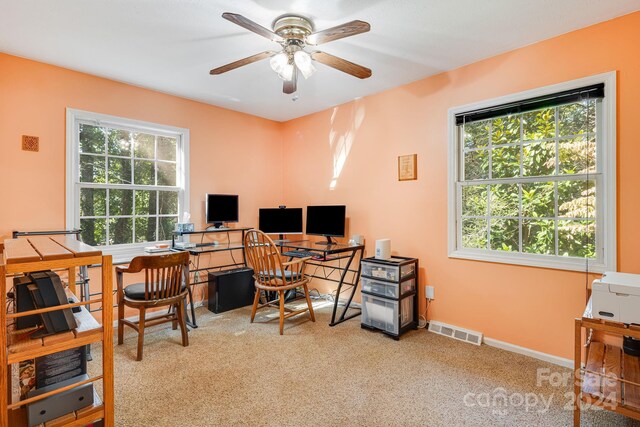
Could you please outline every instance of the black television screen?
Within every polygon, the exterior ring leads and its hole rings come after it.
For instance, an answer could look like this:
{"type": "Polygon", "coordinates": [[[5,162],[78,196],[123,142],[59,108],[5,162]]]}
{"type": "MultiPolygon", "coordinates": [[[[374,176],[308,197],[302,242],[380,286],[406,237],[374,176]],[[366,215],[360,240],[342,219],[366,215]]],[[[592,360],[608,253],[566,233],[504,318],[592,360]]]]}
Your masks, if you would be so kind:
{"type": "Polygon", "coordinates": [[[327,205],[325,206],[307,206],[306,221],[306,235],[317,235],[329,237],[333,236],[342,238],[345,234],[346,205],[327,205]]]}
{"type": "Polygon", "coordinates": [[[270,234],[302,234],[303,228],[302,226],[303,218],[302,208],[261,208],[259,211],[259,229],[265,233],[270,234]]]}
{"type": "Polygon", "coordinates": [[[238,195],[206,194],[206,222],[209,224],[213,224],[219,226],[226,222],[237,222],[239,218],[238,207],[238,195]]]}

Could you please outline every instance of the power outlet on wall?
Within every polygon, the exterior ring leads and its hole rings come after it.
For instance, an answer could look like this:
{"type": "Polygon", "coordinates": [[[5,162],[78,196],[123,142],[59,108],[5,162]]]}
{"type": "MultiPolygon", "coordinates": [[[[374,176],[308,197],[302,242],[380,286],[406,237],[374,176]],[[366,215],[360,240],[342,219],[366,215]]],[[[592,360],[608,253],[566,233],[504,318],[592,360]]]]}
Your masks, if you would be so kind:
{"type": "Polygon", "coordinates": [[[426,285],[425,288],[425,295],[426,299],[430,300],[434,300],[435,298],[435,291],[434,286],[426,285]]]}

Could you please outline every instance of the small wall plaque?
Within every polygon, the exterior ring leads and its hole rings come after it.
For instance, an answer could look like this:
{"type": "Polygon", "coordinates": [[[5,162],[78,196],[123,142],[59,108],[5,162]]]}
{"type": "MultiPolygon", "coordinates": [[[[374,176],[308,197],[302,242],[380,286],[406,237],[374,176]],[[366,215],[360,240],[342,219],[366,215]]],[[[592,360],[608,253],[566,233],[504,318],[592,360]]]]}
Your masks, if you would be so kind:
{"type": "Polygon", "coordinates": [[[27,151],[38,152],[39,150],[39,137],[35,136],[22,135],[22,150],[27,151]]]}
{"type": "Polygon", "coordinates": [[[417,180],[417,154],[408,155],[398,156],[398,181],[417,180]]]}

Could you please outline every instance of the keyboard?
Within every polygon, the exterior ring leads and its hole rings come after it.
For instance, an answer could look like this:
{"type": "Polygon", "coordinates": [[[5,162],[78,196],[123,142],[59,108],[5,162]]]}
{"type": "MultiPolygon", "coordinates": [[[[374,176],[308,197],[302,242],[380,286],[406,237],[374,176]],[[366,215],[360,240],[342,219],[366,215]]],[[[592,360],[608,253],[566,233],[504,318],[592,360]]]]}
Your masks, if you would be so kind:
{"type": "Polygon", "coordinates": [[[293,251],[287,251],[282,253],[283,256],[295,257],[300,258],[310,257],[319,258],[317,257],[322,258],[323,256],[321,253],[308,251],[295,250],[293,251]]]}

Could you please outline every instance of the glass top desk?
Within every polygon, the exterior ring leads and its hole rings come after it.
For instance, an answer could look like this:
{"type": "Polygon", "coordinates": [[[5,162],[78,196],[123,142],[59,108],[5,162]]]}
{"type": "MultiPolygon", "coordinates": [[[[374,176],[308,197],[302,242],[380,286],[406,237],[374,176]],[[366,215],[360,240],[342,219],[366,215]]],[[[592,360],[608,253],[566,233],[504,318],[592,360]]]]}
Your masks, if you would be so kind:
{"type": "Polygon", "coordinates": [[[244,249],[244,243],[245,233],[252,227],[245,227],[227,228],[212,228],[204,230],[184,231],[173,231],[170,251],[187,251],[191,256],[195,257],[194,268],[190,268],[189,273],[189,283],[188,290],[191,303],[192,322],[187,313],[187,324],[193,328],[197,328],[194,305],[191,292],[191,286],[208,283],[208,272],[216,270],[220,271],[224,269],[237,268],[246,266],[246,261],[244,249]],[[229,252],[232,260],[230,264],[217,264],[204,266],[200,267],[200,255],[213,253],[216,252],[229,252]],[[194,247],[184,248],[176,247],[176,237],[189,236],[195,237],[201,235],[200,243],[196,243],[194,247]],[[226,243],[211,242],[203,243],[204,235],[210,235],[213,234],[227,234],[226,243]],[[239,242],[231,242],[230,233],[241,233],[239,242]],[[232,253],[240,251],[241,256],[241,260],[237,260],[232,253]],[[204,279],[195,279],[204,271],[204,279]]]}
{"type": "Polygon", "coordinates": [[[338,283],[332,313],[330,326],[334,326],[361,314],[361,309],[350,307],[358,285],[360,273],[360,261],[364,256],[364,245],[358,244],[320,244],[306,240],[298,241],[279,241],[275,243],[281,247],[283,252],[291,250],[302,250],[319,254],[305,264],[320,267],[323,274],[318,274],[318,268],[311,274],[304,273],[308,276],[338,283]],[[346,303],[337,319],[336,319],[340,297],[345,285],[349,291],[346,303]],[[357,267],[351,268],[356,255],[359,255],[357,267]],[[352,273],[351,280],[346,280],[348,273],[352,273]],[[343,267],[341,260],[347,260],[343,267]],[[347,315],[349,309],[354,311],[347,315]]]}

